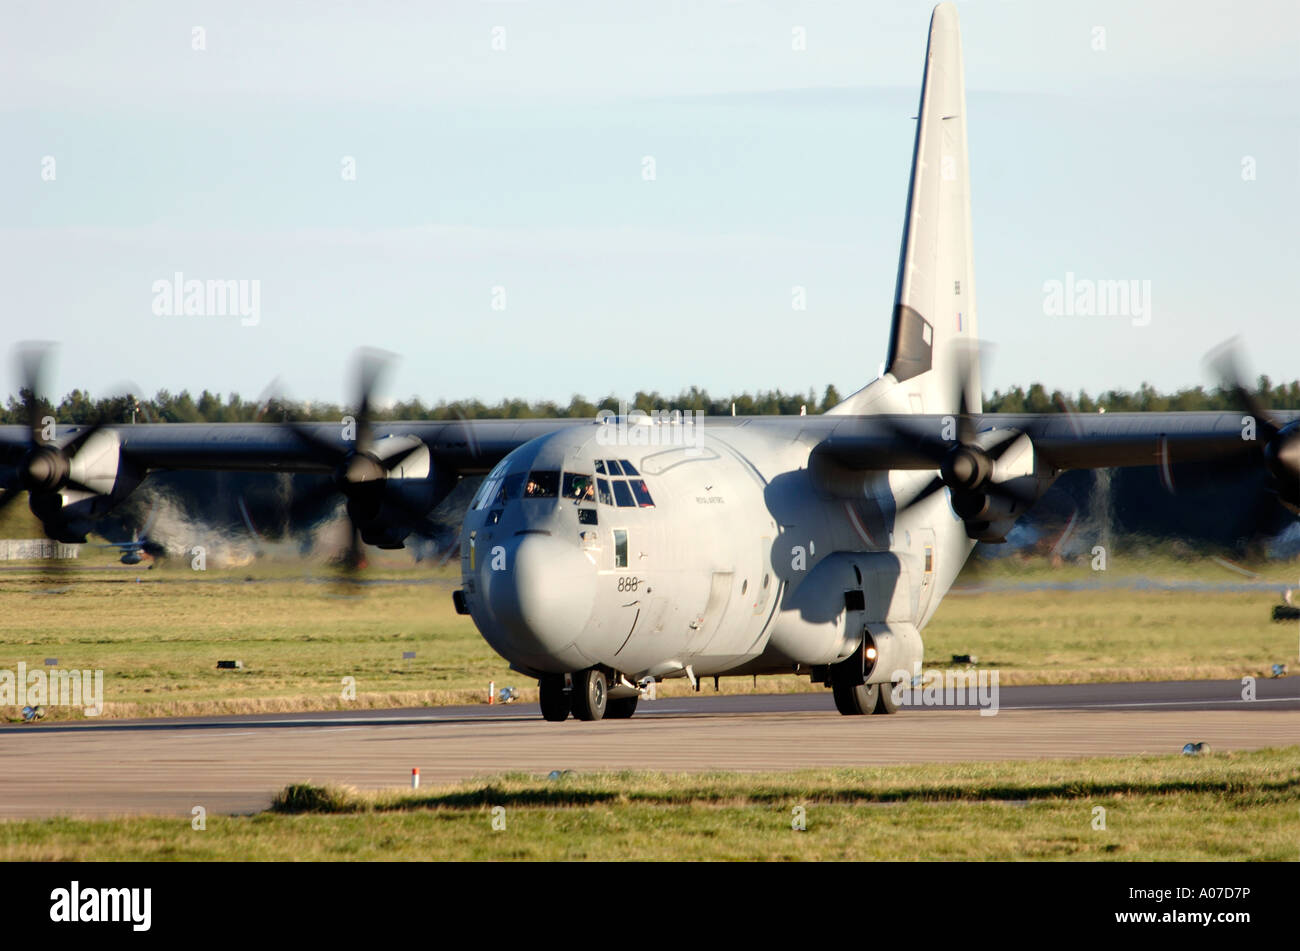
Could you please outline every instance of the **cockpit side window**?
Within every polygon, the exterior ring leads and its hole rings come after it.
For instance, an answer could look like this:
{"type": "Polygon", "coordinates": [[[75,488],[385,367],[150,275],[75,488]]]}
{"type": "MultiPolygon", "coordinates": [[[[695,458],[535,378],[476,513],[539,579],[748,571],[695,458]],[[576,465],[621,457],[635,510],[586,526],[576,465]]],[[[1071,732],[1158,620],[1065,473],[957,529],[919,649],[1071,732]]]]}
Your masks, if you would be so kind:
{"type": "Polygon", "coordinates": [[[503,460],[485,477],[472,504],[472,508],[476,510],[483,508],[493,500],[499,491],[506,468],[506,462],[503,460]]]}
{"type": "Polygon", "coordinates": [[[555,470],[534,470],[529,473],[523,494],[524,498],[556,498],[559,494],[560,472],[555,470]]]}
{"type": "Polygon", "coordinates": [[[595,488],[591,475],[565,472],[562,481],[562,497],[570,500],[591,502],[595,500],[595,488]]]}
{"type": "Polygon", "coordinates": [[[599,475],[607,474],[603,460],[597,459],[595,462],[595,472],[599,475]]]}
{"type": "Polygon", "coordinates": [[[492,500],[492,504],[500,506],[514,499],[519,498],[523,484],[525,474],[521,472],[508,475],[500,480],[500,486],[492,500]]]}
{"type": "Polygon", "coordinates": [[[600,504],[612,506],[614,503],[608,479],[598,478],[596,480],[598,491],[598,500],[600,504]]]}

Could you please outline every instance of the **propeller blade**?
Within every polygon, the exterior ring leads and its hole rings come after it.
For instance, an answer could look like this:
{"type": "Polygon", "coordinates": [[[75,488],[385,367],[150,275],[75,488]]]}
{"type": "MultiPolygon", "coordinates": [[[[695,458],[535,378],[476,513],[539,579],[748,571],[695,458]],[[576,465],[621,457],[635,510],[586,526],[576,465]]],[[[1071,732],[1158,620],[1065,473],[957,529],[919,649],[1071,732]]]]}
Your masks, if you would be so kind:
{"type": "Polygon", "coordinates": [[[290,505],[290,518],[294,524],[310,519],[314,521],[319,520],[321,510],[327,501],[341,494],[338,488],[330,478],[322,481],[307,492],[295,495],[290,505]]]}
{"type": "Polygon", "coordinates": [[[51,341],[28,341],[17,345],[16,356],[20,378],[23,382],[26,419],[32,445],[41,444],[41,423],[45,373],[49,358],[55,346],[51,341]]]}
{"type": "Polygon", "coordinates": [[[351,534],[349,546],[344,563],[345,571],[350,575],[354,575],[362,569],[365,565],[363,545],[360,529],[353,524],[351,528],[351,534]]]}
{"type": "Polygon", "coordinates": [[[1237,403],[1255,419],[1258,431],[1265,441],[1270,440],[1280,431],[1280,427],[1254,393],[1246,387],[1241,369],[1240,350],[1240,337],[1233,337],[1218,346],[1207,355],[1206,361],[1218,378],[1222,389],[1233,396],[1237,403]]]}
{"type": "Polygon", "coordinates": [[[396,359],[396,355],[390,352],[371,348],[359,348],[355,358],[358,392],[356,423],[356,439],[354,443],[354,452],[364,452],[370,449],[373,437],[371,423],[374,390],[381,376],[396,359]]]}
{"type": "Polygon", "coordinates": [[[283,424],[317,460],[334,467],[342,463],[349,456],[347,451],[317,435],[312,429],[297,421],[286,418],[283,424]]]}
{"type": "Polygon", "coordinates": [[[869,426],[882,425],[889,430],[894,438],[915,451],[920,455],[933,462],[937,469],[953,446],[953,441],[941,439],[937,436],[921,432],[914,428],[900,422],[898,418],[888,416],[870,417],[869,426]]]}
{"type": "Polygon", "coordinates": [[[925,485],[916,495],[909,500],[898,510],[900,514],[905,511],[919,504],[946,486],[941,477],[935,476],[932,480],[925,485]]]}
{"type": "Polygon", "coordinates": [[[988,482],[979,490],[992,495],[1000,496],[1027,507],[1035,503],[1037,499],[1037,493],[1029,486],[1019,484],[1019,480],[1013,480],[1006,482],[988,482]]]}
{"type": "Polygon", "coordinates": [[[461,430],[465,435],[465,440],[469,445],[473,458],[477,459],[480,454],[480,449],[477,437],[472,426],[468,424],[471,422],[458,408],[452,409],[462,424],[461,430]]]}
{"type": "Polygon", "coordinates": [[[23,492],[21,485],[13,484],[5,488],[0,494],[0,511],[2,511],[23,492]]]}

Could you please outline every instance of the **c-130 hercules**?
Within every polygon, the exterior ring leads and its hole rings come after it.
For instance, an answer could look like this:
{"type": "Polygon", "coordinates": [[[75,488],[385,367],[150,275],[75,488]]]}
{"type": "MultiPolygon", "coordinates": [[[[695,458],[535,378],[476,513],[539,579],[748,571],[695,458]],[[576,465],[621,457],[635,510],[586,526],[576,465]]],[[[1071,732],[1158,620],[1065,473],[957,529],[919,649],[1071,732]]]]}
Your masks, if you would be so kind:
{"type": "Polygon", "coordinates": [[[396,549],[463,477],[487,473],[464,518],[457,606],[514,669],[538,680],[546,720],[629,718],[644,684],[664,678],[790,672],[827,684],[841,714],[893,713],[899,705],[893,686],[923,659],[922,633],[978,540],[998,541],[1064,470],[1253,457],[1268,468],[1280,502],[1300,513],[1300,413],[1267,413],[1239,383],[1230,384],[1247,413],[1114,414],[1098,416],[982,414],[971,242],[965,93],[956,9],[945,2],[932,15],[885,374],[821,416],[371,422],[369,393],[377,367],[365,364],[354,424],[66,425],[54,438],[37,411],[35,366],[28,366],[28,425],[0,427],[0,461],[8,467],[1,506],[25,489],[49,536],[75,542],[153,469],[173,468],[330,473],[361,541],[396,549]]]}

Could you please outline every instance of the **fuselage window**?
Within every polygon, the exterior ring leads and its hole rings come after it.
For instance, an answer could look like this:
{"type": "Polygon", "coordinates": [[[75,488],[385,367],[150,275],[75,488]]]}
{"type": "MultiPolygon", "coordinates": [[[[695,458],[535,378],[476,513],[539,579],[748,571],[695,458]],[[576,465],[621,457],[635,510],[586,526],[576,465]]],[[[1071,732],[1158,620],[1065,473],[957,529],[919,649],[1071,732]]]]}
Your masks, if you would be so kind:
{"type": "Polygon", "coordinates": [[[630,486],[638,503],[641,507],[653,506],[653,501],[643,480],[639,479],[631,479],[630,486]]]}
{"type": "Polygon", "coordinates": [[[594,501],[595,495],[594,484],[590,475],[565,472],[563,476],[563,498],[579,501],[594,501]]]}
{"type": "Polygon", "coordinates": [[[638,470],[627,460],[620,460],[621,466],[625,475],[630,476],[638,476],[639,474],[638,470]]]}
{"type": "Polygon", "coordinates": [[[612,486],[614,491],[616,502],[619,507],[635,507],[636,503],[626,481],[621,479],[612,481],[612,486]]]}
{"type": "Polygon", "coordinates": [[[579,524],[585,524],[594,525],[598,524],[598,518],[596,509],[579,508],[578,513],[578,520],[579,524]]]}
{"type": "Polygon", "coordinates": [[[628,564],[628,540],[627,531],[623,529],[616,529],[613,531],[614,543],[615,568],[626,568],[628,564]]]}
{"type": "Polygon", "coordinates": [[[609,475],[621,475],[622,471],[617,460],[606,460],[606,467],[609,475]]]}
{"type": "Polygon", "coordinates": [[[558,494],[560,478],[560,472],[553,470],[534,470],[529,473],[527,482],[524,488],[524,498],[556,498],[558,494]]]}
{"type": "Polygon", "coordinates": [[[614,503],[608,479],[597,478],[596,480],[598,491],[598,500],[600,504],[612,506],[614,503]]]}

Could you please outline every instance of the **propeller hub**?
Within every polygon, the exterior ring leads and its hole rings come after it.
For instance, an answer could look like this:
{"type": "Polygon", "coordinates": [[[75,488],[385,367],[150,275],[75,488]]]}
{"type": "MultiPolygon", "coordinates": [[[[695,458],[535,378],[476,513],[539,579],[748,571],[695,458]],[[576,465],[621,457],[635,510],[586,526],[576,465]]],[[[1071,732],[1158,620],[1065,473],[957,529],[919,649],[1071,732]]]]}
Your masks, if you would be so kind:
{"type": "Polygon", "coordinates": [[[387,478],[387,471],[381,462],[371,454],[363,452],[353,452],[340,465],[336,478],[345,492],[351,487],[382,481],[387,478]]]}
{"type": "Polygon", "coordinates": [[[23,485],[29,492],[37,493],[58,491],[67,481],[70,469],[69,461],[59,449],[47,446],[38,446],[30,451],[22,464],[20,477],[23,485]]]}
{"type": "Polygon", "coordinates": [[[941,478],[948,486],[957,491],[973,492],[985,483],[992,471],[992,463],[987,454],[976,446],[960,445],[953,448],[945,457],[940,467],[941,478]]]}

